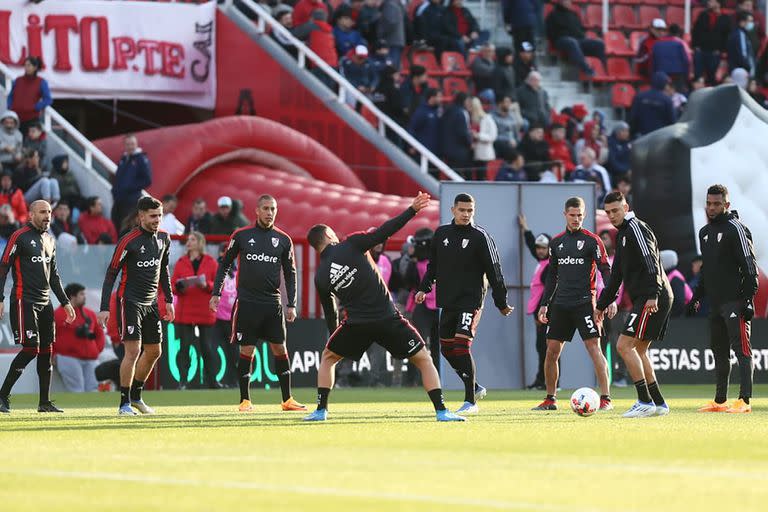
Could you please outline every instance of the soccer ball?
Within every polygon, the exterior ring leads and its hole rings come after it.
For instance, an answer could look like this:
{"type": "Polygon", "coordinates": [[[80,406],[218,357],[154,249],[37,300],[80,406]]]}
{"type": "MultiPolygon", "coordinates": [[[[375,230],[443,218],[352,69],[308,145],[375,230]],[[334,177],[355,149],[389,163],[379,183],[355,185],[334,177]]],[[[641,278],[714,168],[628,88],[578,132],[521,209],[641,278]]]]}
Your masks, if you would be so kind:
{"type": "Polygon", "coordinates": [[[600,405],[600,398],[597,392],[588,387],[583,387],[578,389],[572,394],[570,402],[571,408],[578,416],[591,416],[597,411],[600,405]]]}

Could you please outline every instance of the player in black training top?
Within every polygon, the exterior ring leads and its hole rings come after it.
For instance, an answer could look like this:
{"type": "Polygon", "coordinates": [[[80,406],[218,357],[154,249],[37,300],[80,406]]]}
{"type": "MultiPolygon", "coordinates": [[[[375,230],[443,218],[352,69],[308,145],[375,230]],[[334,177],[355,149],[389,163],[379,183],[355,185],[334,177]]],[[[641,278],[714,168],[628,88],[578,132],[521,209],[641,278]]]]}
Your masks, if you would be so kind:
{"type": "Polygon", "coordinates": [[[441,308],[439,326],[441,351],[465,385],[465,402],[457,413],[473,414],[478,412],[476,400],[484,397],[487,391],[475,381],[476,367],[471,351],[471,346],[481,314],[486,291],[486,278],[490,284],[494,303],[504,317],[514,310],[507,303],[507,293],[502,271],[499,254],[494,241],[488,232],[473,223],[475,200],[470,194],[461,193],[456,196],[451,211],[454,217],[451,223],[438,227],[433,238],[429,264],[415,297],[416,303],[422,303],[430,290],[436,285],[437,306],[441,308]]]}
{"type": "Polygon", "coordinates": [[[604,209],[612,225],[618,229],[616,240],[616,250],[610,278],[598,301],[597,308],[598,319],[602,321],[603,311],[615,301],[620,285],[624,283],[624,293],[629,294],[634,308],[628,317],[617,343],[617,348],[636,386],[638,401],[622,416],[630,418],[654,416],[663,416],[669,413],[669,408],[660,391],[652,364],[647,353],[651,343],[664,338],[673,300],[671,286],[661,264],[657,239],[648,225],[637,218],[633,212],[629,212],[629,206],[621,192],[610,192],[605,199],[604,209]]]}
{"type": "Polygon", "coordinates": [[[463,417],[451,413],[445,407],[438,373],[419,333],[400,313],[394,304],[378,269],[368,251],[394,234],[421,210],[429,205],[430,195],[420,192],[406,211],[371,232],[353,234],[341,243],[334,231],[327,225],[319,224],[312,227],[307,236],[309,243],[320,255],[320,261],[316,270],[315,283],[331,335],[323,352],[318,373],[318,409],[304,419],[308,421],[326,421],[328,396],[333,386],[335,365],[344,358],[359,359],[374,342],[381,345],[396,359],[408,358],[420,371],[424,387],[433,403],[439,421],[464,421],[463,417]],[[338,299],[346,315],[339,325],[334,296],[338,299]]]}
{"type": "Polygon", "coordinates": [[[146,196],[139,199],[137,206],[139,218],[139,226],[126,233],[118,242],[106,273],[102,290],[99,319],[105,326],[110,316],[109,307],[110,297],[118,274],[122,273],[117,292],[117,326],[126,352],[120,367],[120,415],[136,415],[135,408],[143,414],[153,414],[154,410],[143,401],[141,394],[145,382],[161,354],[162,326],[158,303],[158,286],[162,286],[166,303],[163,319],[171,323],[175,316],[169,269],[170,235],[159,228],[163,212],[162,203],[154,197],[146,196]]]}
{"type": "Polygon", "coordinates": [[[286,321],[293,322],[296,317],[296,273],[293,244],[289,236],[274,225],[277,214],[277,201],[271,195],[262,195],[258,200],[256,224],[236,230],[231,236],[224,256],[217,272],[210,305],[212,311],[217,311],[224,280],[236,258],[238,262],[237,285],[237,299],[233,307],[231,335],[230,342],[237,342],[241,345],[238,372],[241,400],[239,411],[245,412],[253,409],[250,399],[250,383],[255,347],[259,340],[268,341],[275,360],[275,365],[282,393],[282,411],[307,411],[306,406],[295,401],[291,394],[290,365],[286,342],[286,321]],[[284,315],[280,296],[281,272],[284,277],[287,297],[287,307],[284,315]]]}
{"type": "Polygon", "coordinates": [[[63,289],[56,265],[55,238],[48,232],[51,218],[51,205],[39,199],[30,205],[30,222],[13,233],[9,239],[0,261],[0,319],[4,312],[4,300],[3,293],[8,272],[13,272],[13,293],[10,304],[10,322],[16,344],[22,344],[22,349],[12,361],[7,375],[0,390],[0,413],[10,413],[9,395],[13,386],[20,377],[25,367],[36,357],[39,383],[39,401],[38,412],[63,412],[50,401],[50,384],[52,372],[52,355],[55,338],[54,310],[49,297],[49,291],[53,292],[67,312],[67,324],[75,320],[75,313],[63,289]]]}
{"type": "MultiPolygon", "coordinates": [[[[585,205],[583,198],[571,197],[565,203],[564,216],[567,224],[566,230],[551,239],[549,245],[550,263],[538,316],[541,323],[548,325],[545,367],[546,399],[532,410],[556,410],[556,391],[559,375],[559,359],[565,342],[570,342],[577,329],[593,362],[598,383],[601,391],[600,410],[613,410],[609,393],[608,366],[600,346],[601,324],[595,317],[596,288],[596,269],[601,272],[604,282],[608,281],[610,269],[604,244],[598,236],[583,228],[585,205]]],[[[612,304],[608,313],[611,318],[616,314],[616,305],[612,304]]]]}
{"type": "Polygon", "coordinates": [[[753,380],[753,365],[751,345],[751,320],[754,315],[753,299],[758,287],[758,272],[751,232],[739,219],[736,211],[731,211],[727,188],[722,185],[713,185],[707,190],[706,211],[709,223],[699,231],[699,240],[703,262],[700,281],[689,304],[688,314],[696,313],[701,298],[708,297],[711,305],[710,318],[710,340],[715,362],[716,388],[715,399],[698,411],[706,412],[750,413],[752,409],[750,404],[753,380]],[[730,357],[731,348],[737,356],[740,374],[740,386],[739,397],[730,407],[726,404],[731,366],[730,357]]]}

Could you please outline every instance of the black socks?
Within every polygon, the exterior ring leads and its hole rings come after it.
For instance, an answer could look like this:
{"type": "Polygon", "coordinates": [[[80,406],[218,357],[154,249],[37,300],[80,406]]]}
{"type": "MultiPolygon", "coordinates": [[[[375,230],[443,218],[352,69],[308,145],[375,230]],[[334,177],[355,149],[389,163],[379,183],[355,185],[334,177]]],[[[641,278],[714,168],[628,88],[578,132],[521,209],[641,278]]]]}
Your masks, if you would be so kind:
{"type": "Polygon", "coordinates": [[[289,359],[287,354],[275,355],[275,366],[281,390],[283,403],[291,397],[291,374],[289,364],[289,359]]]}
{"type": "Polygon", "coordinates": [[[130,403],[130,387],[120,387],[120,407],[124,407],[122,406],[127,405],[130,403]]]}
{"type": "Polygon", "coordinates": [[[134,379],[132,385],[130,389],[130,401],[139,401],[143,398],[141,396],[145,382],[134,379]]]}
{"type": "Polygon", "coordinates": [[[654,382],[647,384],[647,388],[650,395],[655,405],[658,406],[664,405],[665,401],[661,393],[657,382],[654,382]]]}
{"type": "Polygon", "coordinates": [[[651,403],[652,399],[650,395],[648,386],[646,383],[645,379],[641,379],[641,380],[634,382],[636,388],[638,399],[641,402],[647,403],[651,403]]]}
{"type": "Polygon", "coordinates": [[[441,388],[437,388],[427,392],[433,404],[436,411],[441,411],[447,409],[444,403],[444,399],[441,388]]]}
{"type": "Polygon", "coordinates": [[[41,348],[37,358],[37,369],[39,384],[39,404],[41,405],[50,401],[50,389],[52,370],[51,358],[52,356],[52,348],[50,345],[45,348],[41,348]]]}
{"type": "Polygon", "coordinates": [[[0,389],[0,395],[5,397],[9,396],[12,388],[20,377],[24,369],[36,356],[36,351],[29,351],[24,347],[21,352],[19,352],[13,360],[9,368],[8,373],[2,386],[0,389]]]}
{"type": "Polygon", "coordinates": [[[328,397],[330,392],[330,388],[318,388],[317,407],[318,410],[325,409],[327,410],[328,406],[328,397]]]}
{"type": "Polygon", "coordinates": [[[241,402],[244,400],[250,400],[250,394],[249,389],[251,376],[253,357],[245,355],[241,353],[238,363],[238,377],[241,402]]]}

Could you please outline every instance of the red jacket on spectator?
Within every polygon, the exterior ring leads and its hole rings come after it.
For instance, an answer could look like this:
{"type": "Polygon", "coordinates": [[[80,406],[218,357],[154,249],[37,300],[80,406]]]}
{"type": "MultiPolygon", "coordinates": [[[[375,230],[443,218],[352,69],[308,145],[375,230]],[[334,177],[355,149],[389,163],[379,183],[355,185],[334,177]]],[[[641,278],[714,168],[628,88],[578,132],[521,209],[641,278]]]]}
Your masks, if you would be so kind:
{"type": "Polygon", "coordinates": [[[96,316],[95,312],[85,307],[75,308],[76,318],[70,325],[65,322],[67,315],[64,307],[58,307],[54,314],[56,333],[55,353],[66,356],[84,360],[96,360],[104,348],[105,342],[105,333],[96,316]],[[76,332],[86,324],[86,318],[90,323],[88,330],[95,335],[94,339],[78,336],[76,332]]]}
{"type": "Polygon", "coordinates": [[[88,211],[83,211],[80,216],[78,223],[80,229],[88,244],[95,244],[103,233],[107,233],[111,238],[113,243],[117,243],[117,233],[114,224],[108,219],[102,215],[96,216],[91,215],[88,211]]]}
{"type": "Polygon", "coordinates": [[[647,78],[650,77],[652,68],[651,65],[651,59],[653,47],[660,39],[650,33],[647,37],[642,40],[638,49],[637,59],[635,60],[637,73],[647,78]]]}
{"type": "Polygon", "coordinates": [[[208,254],[203,254],[198,270],[196,273],[188,255],[182,256],[176,263],[171,280],[174,294],[176,298],[176,316],[175,323],[189,325],[213,325],[216,319],[215,312],[210,311],[209,304],[213,284],[218,267],[217,261],[208,254]],[[204,287],[196,286],[179,286],[180,280],[201,275],[205,276],[205,283],[204,287]]]}
{"type": "Polygon", "coordinates": [[[324,10],[330,19],[330,12],[328,6],[321,0],[299,0],[295,5],[292,13],[293,19],[293,25],[297,27],[310,21],[312,12],[319,9],[324,10]]]}
{"type": "Polygon", "coordinates": [[[576,167],[572,159],[572,153],[569,145],[566,140],[556,141],[549,139],[550,151],[549,149],[550,159],[554,161],[562,161],[566,172],[570,172],[576,167]]]}
{"type": "Polygon", "coordinates": [[[28,209],[22,192],[19,188],[13,187],[7,191],[0,191],[0,206],[6,204],[10,204],[16,219],[22,225],[26,223],[28,219],[28,209]]]}
{"type": "Polygon", "coordinates": [[[325,62],[330,66],[336,68],[338,67],[338,55],[336,49],[335,40],[332,27],[328,23],[317,20],[313,21],[317,28],[311,31],[309,36],[308,43],[309,48],[314,52],[325,62]]]}

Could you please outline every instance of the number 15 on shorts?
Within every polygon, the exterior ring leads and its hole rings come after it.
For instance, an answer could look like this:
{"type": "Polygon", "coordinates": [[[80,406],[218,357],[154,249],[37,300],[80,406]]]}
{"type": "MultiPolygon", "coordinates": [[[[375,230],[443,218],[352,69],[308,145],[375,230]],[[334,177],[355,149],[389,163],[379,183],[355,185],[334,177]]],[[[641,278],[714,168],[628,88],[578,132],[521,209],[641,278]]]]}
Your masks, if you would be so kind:
{"type": "Polygon", "coordinates": [[[473,319],[473,314],[469,312],[463,312],[461,320],[461,324],[464,328],[468,329],[471,327],[473,319]]]}

